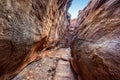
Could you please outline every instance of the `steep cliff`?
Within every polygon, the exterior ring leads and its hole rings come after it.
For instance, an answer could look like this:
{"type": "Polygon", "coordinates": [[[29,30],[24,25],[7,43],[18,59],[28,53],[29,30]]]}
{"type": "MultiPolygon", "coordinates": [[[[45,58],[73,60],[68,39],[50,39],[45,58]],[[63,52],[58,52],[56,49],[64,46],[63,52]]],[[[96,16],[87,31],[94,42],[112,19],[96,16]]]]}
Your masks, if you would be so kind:
{"type": "Polygon", "coordinates": [[[73,57],[72,62],[74,69],[77,73],[79,76],[78,78],[82,80],[119,80],[120,78],[120,0],[91,0],[89,4],[87,6],[83,11],[80,11],[76,26],[78,27],[78,29],[74,38],[74,40],[72,43],[72,55],[73,57]]]}
{"type": "Polygon", "coordinates": [[[12,78],[17,73],[29,63],[33,61],[41,51],[42,50],[51,46],[55,46],[58,42],[59,40],[63,38],[66,27],[69,25],[69,22],[67,14],[68,7],[70,6],[71,2],[71,0],[0,0],[0,80],[4,80],[12,78]]]}

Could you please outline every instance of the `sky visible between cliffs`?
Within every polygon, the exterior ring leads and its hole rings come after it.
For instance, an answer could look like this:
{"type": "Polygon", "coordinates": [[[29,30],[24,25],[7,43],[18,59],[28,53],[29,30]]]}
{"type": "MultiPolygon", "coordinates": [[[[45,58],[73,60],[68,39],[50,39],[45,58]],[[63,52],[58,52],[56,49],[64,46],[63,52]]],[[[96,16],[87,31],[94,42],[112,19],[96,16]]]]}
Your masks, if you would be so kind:
{"type": "Polygon", "coordinates": [[[73,0],[71,7],[70,7],[68,12],[71,14],[71,19],[77,18],[78,12],[80,10],[84,9],[86,7],[90,0],[73,0]]]}

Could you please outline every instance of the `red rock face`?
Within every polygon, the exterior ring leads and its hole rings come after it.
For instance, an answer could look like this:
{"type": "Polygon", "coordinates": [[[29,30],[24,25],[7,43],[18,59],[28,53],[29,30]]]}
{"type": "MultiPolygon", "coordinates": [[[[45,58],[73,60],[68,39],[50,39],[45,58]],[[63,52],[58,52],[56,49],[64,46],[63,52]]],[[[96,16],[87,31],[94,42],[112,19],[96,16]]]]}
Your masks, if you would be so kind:
{"type": "Polygon", "coordinates": [[[72,52],[73,60],[72,58],[73,64],[73,66],[75,70],[79,76],[80,79],[80,76],[82,80],[119,80],[120,78],[120,13],[120,0],[92,0],[88,5],[83,11],[80,11],[79,17],[76,24],[78,28],[75,38],[72,44],[72,52]]]}
{"type": "Polygon", "coordinates": [[[71,26],[75,26],[77,19],[72,19],[71,22],[71,26]]]}
{"type": "Polygon", "coordinates": [[[73,32],[74,33],[76,27],[76,23],[77,19],[72,19],[70,24],[69,29],[71,33],[73,32]]]}
{"type": "Polygon", "coordinates": [[[66,19],[67,14],[67,10],[70,5],[71,1],[72,0],[15,0],[17,1],[9,0],[0,0],[0,80],[4,80],[9,79],[11,78],[29,63],[35,59],[37,57],[38,51],[40,51],[52,45],[53,46],[61,39],[61,35],[63,36],[64,33],[67,25],[69,23],[67,17],[66,19]],[[64,22],[64,26],[63,24],[64,22]]]}

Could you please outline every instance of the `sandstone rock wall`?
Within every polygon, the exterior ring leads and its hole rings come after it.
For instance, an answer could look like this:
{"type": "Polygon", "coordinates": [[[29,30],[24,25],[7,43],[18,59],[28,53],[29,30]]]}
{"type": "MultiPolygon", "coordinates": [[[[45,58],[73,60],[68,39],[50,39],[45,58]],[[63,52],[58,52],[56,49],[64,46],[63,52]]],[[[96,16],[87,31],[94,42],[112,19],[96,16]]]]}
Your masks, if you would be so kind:
{"type": "Polygon", "coordinates": [[[70,6],[71,0],[0,0],[0,80],[4,80],[9,79],[11,78],[29,63],[35,59],[40,51],[49,46],[54,45],[61,39],[61,35],[63,35],[67,25],[68,25],[67,13],[68,7],[70,6]]]}
{"type": "Polygon", "coordinates": [[[74,40],[72,43],[72,52],[73,60],[72,58],[73,66],[75,70],[79,76],[79,80],[81,77],[81,80],[119,80],[120,78],[120,0],[91,0],[89,4],[87,6],[83,11],[80,11],[80,14],[79,14],[76,26],[78,27],[78,29],[74,38],[74,40]]]}

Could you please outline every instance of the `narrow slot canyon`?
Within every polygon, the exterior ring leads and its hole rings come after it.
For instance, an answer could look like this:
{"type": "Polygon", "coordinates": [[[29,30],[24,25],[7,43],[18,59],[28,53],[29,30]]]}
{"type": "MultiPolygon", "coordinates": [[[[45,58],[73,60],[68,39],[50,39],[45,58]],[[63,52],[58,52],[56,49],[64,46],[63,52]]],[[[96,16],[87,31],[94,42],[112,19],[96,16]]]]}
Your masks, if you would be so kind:
{"type": "Polygon", "coordinates": [[[120,0],[81,0],[81,4],[78,0],[0,0],[0,80],[120,80],[120,13],[120,0]],[[75,11],[79,9],[79,12],[75,11]]]}

